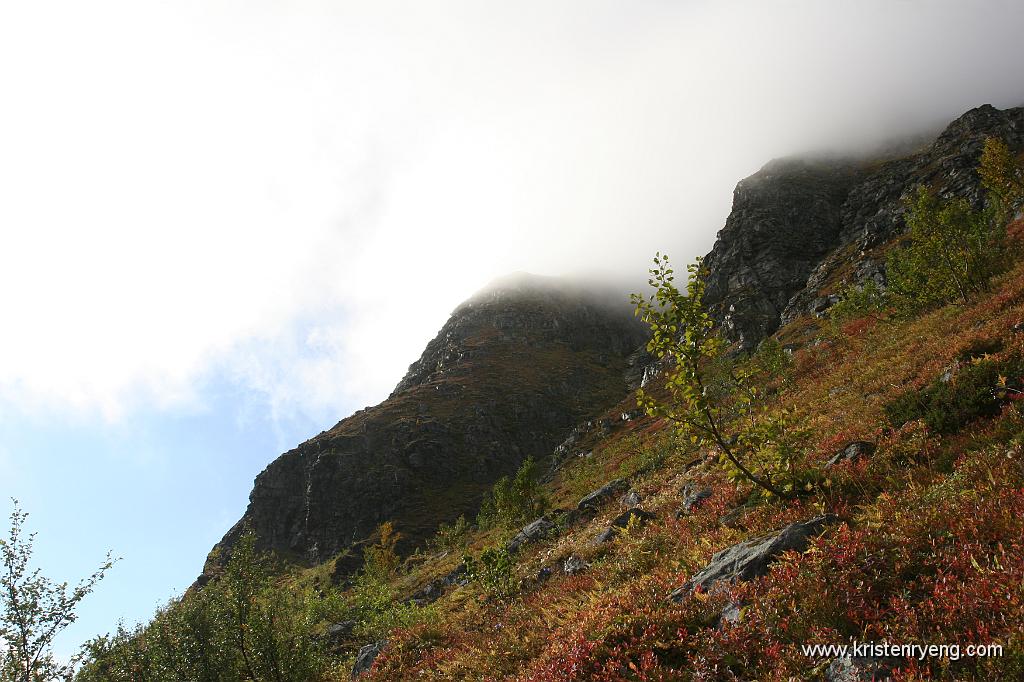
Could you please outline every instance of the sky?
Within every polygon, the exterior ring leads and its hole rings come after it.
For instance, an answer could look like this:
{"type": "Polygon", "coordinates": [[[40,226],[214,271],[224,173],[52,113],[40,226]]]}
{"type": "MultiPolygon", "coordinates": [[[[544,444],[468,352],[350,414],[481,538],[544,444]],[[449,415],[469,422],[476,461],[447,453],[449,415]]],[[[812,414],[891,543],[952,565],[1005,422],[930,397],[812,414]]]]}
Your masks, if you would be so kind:
{"type": "Polygon", "coordinates": [[[38,562],[55,578],[74,580],[91,572],[109,549],[122,559],[81,607],[81,618],[57,643],[65,657],[87,638],[142,619],[199,575],[206,552],[243,513],[253,479],[274,457],[364,406],[383,400],[458,303],[496,277],[519,270],[548,275],[601,274],[627,291],[641,287],[655,250],[685,261],[708,251],[728,212],[735,183],[775,157],[824,150],[854,152],[943,124],[982,102],[1004,107],[1024,104],[1024,5],[1016,0],[561,1],[125,0],[0,2],[0,514],[18,497],[35,531],[38,562]]]}

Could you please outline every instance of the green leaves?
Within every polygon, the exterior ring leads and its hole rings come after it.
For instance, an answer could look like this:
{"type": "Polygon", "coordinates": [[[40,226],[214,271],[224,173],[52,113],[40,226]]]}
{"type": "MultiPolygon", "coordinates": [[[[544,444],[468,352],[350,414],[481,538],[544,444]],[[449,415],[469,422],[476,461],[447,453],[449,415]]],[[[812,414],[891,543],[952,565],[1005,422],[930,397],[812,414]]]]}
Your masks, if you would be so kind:
{"type": "Polygon", "coordinates": [[[519,587],[514,574],[514,561],[507,549],[500,547],[492,547],[483,551],[478,559],[468,555],[464,556],[464,561],[469,579],[481,586],[486,594],[495,599],[505,599],[512,596],[517,592],[519,587]]]}
{"type": "Polygon", "coordinates": [[[255,537],[246,532],[232,548],[230,560],[221,575],[160,610],[149,624],[129,630],[120,626],[114,635],[96,638],[87,644],[89,659],[76,679],[80,682],[131,682],[193,680],[200,682],[254,681],[295,682],[324,679],[333,664],[318,629],[322,600],[310,589],[281,583],[267,557],[256,550],[255,537]]]}
{"type": "Polygon", "coordinates": [[[547,501],[539,481],[540,473],[538,465],[532,458],[527,458],[513,477],[504,476],[496,482],[491,492],[483,501],[477,519],[478,526],[482,528],[509,527],[531,520],[542,513],[547,501]]]}
{"type": "MultiPolygon", "coordinates": [[[[716,447],[726,456],[727,466],[737,479],[752,482],[771,496],[786,497],[787,493],[773,482],[774,469],[790,469],[797,452],[778,441],[780,425],[758,421],[757,414],[764,404],[761,392],[753,382],[758,373],[757,363],[742,367],[725,353],[727,344],[714,327],[713,321],[703,302],[706,282],[700,259],[686,267],[688,275],[685,293],[676,287],[668,258],[658,253],[655,257],[650,282],[656,291],[647,299],[635,293],[631,298],[639,316],[650,326],[652,335],[647,350],[658,359],[673,363],[664,380],[669,399],[662,403],[643,391],[637,393],[638,404],[650,415],[670,419],[692,445],[716,447]],[[752,471],[745,462],[749,458],[758,463],[760,472],[752,471]]],[[[779,348],[777,357],[772,360],[773,370],[784,371],[788,357],[779,348]]]]}
{"type": "Polygon", "coordinates": [[[115,562],[109,553],[96,571],[82,580],[69,592],[67,583],[58,584],[43,575],[40,569],[30,570],[29,565],[33,554],[35,534],[24,535],[23,526],[28,514],[20,510],[17,500],[13,500],[14,508],[10,516],[10,529],[7,539],[0,539],[0,559],[3,564],[0,575],[0,679],[16,682],[42,682],[46,680],[69,679],[82,655],[77,655],[64,664],[53,657],[50,647],[55,636],[77,619],[76,610],[80,601],[89,594],[115,562]]]}
{"type": "Polygon", "coordinates": [[[887,263],[890,296],[898,311],[907,314],[952,301],[967,302],[971,296],[987,290],[989,279],[1004,267],[1003,248],[1006,227],[993,204],[982,210],[974,210],[965,199],[942,200],[926,188],[920,187],[915,198],[908,202],[907,224],[910,228],[910,239],[907,245],[890,252],[887,263]]]}
{"type": "Polygon", "coordinates": [[[979,166],[978,173],[991,198],[997,203],[1001,218],[1006,222],[1012,214],[1013,209],[1024,203],[1024,166],[1019,159],[1015,158],[1003,141],[995,138],[988,138],[985,143],[979,166]]]}

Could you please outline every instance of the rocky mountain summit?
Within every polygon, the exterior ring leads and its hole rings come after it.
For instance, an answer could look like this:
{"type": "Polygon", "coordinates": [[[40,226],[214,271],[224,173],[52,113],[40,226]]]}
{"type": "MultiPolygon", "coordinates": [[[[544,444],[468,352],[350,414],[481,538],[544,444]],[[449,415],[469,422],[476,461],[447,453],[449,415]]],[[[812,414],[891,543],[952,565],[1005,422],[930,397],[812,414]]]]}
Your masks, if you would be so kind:
{"type": "MultiPolygon", "coordinates": [[[[645,332],[626,305],[624,293],[519,273],[497,281],[459,306],[385,402],[355,414],[276,459],[256,479],[247,511],[209,556],[204,576],[216,570],[246,527],[256,533],[257,547],[307,565],[336,560],[337,576],[358,568],[362,548],[382,522],[391,521],[402,535],[401,549],[409,551],[434,533],[439,524],[476,511],[483,496],[500,476],[513,473],[527,457],[545,459],[592,418],[619,402],[658,370],[643,349],[645,332]]],[[[987,104],[967,112],[916,153],[880,160],[829,157],[776,159],[736,186],[732,211],[705,261],[708,280],[706,299],[728,336],[748,350],[798,316],[823,312],[840,282],[885,281],[883,247],[904,231],[904,198],[922,183],[947,196],[964,196],[977,205],[983,200],[975,168],[986,136],[999,136],[1015,150],[1024,149],[1024,108],[999,110],[987,104]]]]}
{"type": "Polygon", "coordinates": [[[378,525],[389,520],[403,537],[399,548],[408,551],[433,534],[439,524],[476,511],[482,496],[500,476],[513,473],[527,457],[546,458],[577,422],[620,400],[626,392],[627,356],[645,341],[645,331],[626,304],[626,298],[548,278],[518,275],[496,282],[458,307],[385,402],[357,413],[279,457],[256,478],[247,511],[210,555],[204,576],[216,570],[245,529],[255,532],[258,547],[304,564],[322,563],[338,556],[337,573],[343,575],[358,567],[363,543],[371,539],[378,525]]]}
{"type": "Polygon", "coordinates": [[[982,200],[980,181],[975,171],[986,136],[1000,137],[1014,150],[1024,149],[1024,107],[1000,110],[986,104],[967,112],[953,122],[930,144],[914,154],[887,160],[855,158],[785,159],[772,161],[736,186],[732,211],[705,263],[708,273],[707,300],[730,337],[748,349],[802,314],[822,312],[832,301],[828,296],[840,281],[860,283],[870,278],[884,285],[884,262],[874,250],[904,232],[904,200],[919,184],[930,187],[945,197],[962,196],[978,206],[982,200]]]}
{"type": "Polygon", "coordinates": [[[933,140],[888,149],[884,158],[795,157],[773,161],[737,186],[733,209],[706,263],[707,296],[724,331],[747,350],[772,333],[780,346],[755,357],[735,353],[678,380],[691,397],[736,370],[718,411],[682,434],[671,421],[636,408],[638,386],[659,401],[673,401],[665,376],[671,358],[654,361],[624,294],[596,285],[518,274],[497,281],[459,306],[388,397],[280,456],[257,477],[246,513],[211,553],[196,587],[158,612],[150,624],[90,642],[89,681],[212,679],[336,680],[479,679],[540,681],[646,679],[1021,679],[1024,560],[1024,223],[1016,184],[1024,172],[1024,108],[1001,111],[987,105],[967,112],[933,140]],[[976,163],[988,135],[1002,138],[1000,175],[1015,214],[1002,225],[980,224],[981,240],[1007,257],[966,296],[947,293],[912,310],[876,309],[838,324],[822,320],[847,284],[874,281],[885,288],[887,255],[902,245],[921,250],[914,277],[940,283],[957,251],[946,243],[924,254],[919,234],[906,235],[905,200],[919,185],[982,206],[976,163]],[[980,655],[932,654],[833,648],[866,640],[984,647],[980,655]],[[736,476],[744,462],[772,477],[772,496],[760,492],[752,475],[736,476]],[[437,531],[440,524],[475,515],[485,498],[487,514],[437,531]],[[495,487],[531,456],[539,464],[495,487]],[[692,435],[709,429],[713,444],[692,435]]]}

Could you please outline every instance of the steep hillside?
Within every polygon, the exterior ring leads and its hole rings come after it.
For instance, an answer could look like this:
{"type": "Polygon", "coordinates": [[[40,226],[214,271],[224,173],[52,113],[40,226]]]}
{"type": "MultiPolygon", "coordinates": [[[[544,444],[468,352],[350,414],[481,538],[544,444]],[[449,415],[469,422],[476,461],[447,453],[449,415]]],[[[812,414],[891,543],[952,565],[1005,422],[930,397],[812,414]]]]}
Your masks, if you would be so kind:
{"type": "Polygon", "coordinates": [[[319,564],[341,555],[336,566],[339,576],[359,566],[361,546],[382,522],[391,521],[402,536],[400,548],[406,552],[434,533],[440,523],[474,513],[484,492],[502,475],[513,473],[526,458],[545,459],[578,421],[621,399],[625,392],[626,357],[644,342],[645,332],[624,304],[624,298],[551,279],[522,275],[500,280],[458,307],[385,402],[357,413],[278,458],[257,477],[246,513],[212,552],[205,574],[222,564],[245,528],[256,534],[257,547],[305,564],[319,564]]]}
{"type": "MultiPolygon", "coordinates": [[[[385,402],[354,415],[274,461],[256,481],[248,511],[211,556],[206,577],[222,574],[157,614],[152,624],[100,641],[80,682],[149,679],[370,680],[663,681],[766,680],[1024,680],[1024,237],[1024,109],[999,111],[987,106],[965,113],[919,154],[885,161],[787,160],[773,162],[737,186],[734,210],[707,260],[707,303],[734,345],[692,371],[712,380],[690,388],[691,401],[711,394],[732,437],[710,439],[637,409],[636,387],[665,402],[667,367],[637,348],[646,336],[627,312],[593,290],[522,275],[500,282],[461,305],[385,402]],[[873,280],[886,288],[885,253],[907,240],[904,199],[919,183],[978,207],[986,202],[976,169],[983,141],[989,134],[1003,138],[1019,190],[1009,211],[982,215],[1002,259],[971,296],[934,302],[907,313],[887,299],[843,317],[829,313],[839,283],[873,280]],[[727,464],[726,447],[745,447],[744,458],[789,485],[771,496],[727,464]],[[917,646],[904,651],[807,650],[805,645],[846,646],[855,642],[917,646]],[[528,467],[491,488],[531,456],[542,462],[541,476],[528,467]],[[403,536],[400,541],[376,527],[389,520],[403,536]],[[474,515],[484,498],[501,513],[474,515]],[[258,561],[251,546],[285,562],[258,561]]],[[[938,274],[941,263],[926,262],[924,275],[938,274]]]]}
{"type": "Polygon", "coordinates": [[[835,300],[829,298],[838,280],[861,282],[869,278],[884,282],[884,268],[876,250],[905,231],[903,201],[918,184],[933,187],[943,196],[963,196],[975,204],[981,203],[980,181],[974,171],[986,136],[998,137],[1017,150],[1024,146],[1024,108],[999,110],[987,105],[971,110],[949,125],[932,144],[910,156],[882,161],[859,159],[775,160],[736,186],[732,212],[705,262],[709,273],[706,299],[730,337],[747,349],[804,313],[821,313],[835,300]]]}

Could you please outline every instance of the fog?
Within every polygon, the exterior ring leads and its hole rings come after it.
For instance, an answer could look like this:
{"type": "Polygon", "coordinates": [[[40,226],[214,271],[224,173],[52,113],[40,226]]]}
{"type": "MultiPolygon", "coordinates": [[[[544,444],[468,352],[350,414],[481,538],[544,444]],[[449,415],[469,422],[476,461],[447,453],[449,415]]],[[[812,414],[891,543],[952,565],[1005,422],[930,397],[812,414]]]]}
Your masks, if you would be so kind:
{"type": "Polygon", "coordinates": [[[660,249],[681,262],[708,251],[728,212],[733,186],[773,157],[827,149],[853,153],[939,126],[982,102],[1004,107],[1024,103],[1024,5],[1018,1],[680,1],[446,2],[231,1],[55,0],[0,5],[0,188],[0,277],[5,331],[0,337],[0,398],[8,410],[122,420],[141,409],[202,408],[206,387],[221,380],[238,384],[277,419],[302,414],[331,423],[354,408],[383,399],[458,303],[493,279],[516,270],[548,275],[601,273],[624,291],[643,285],[649,258],[660,249]]]}

